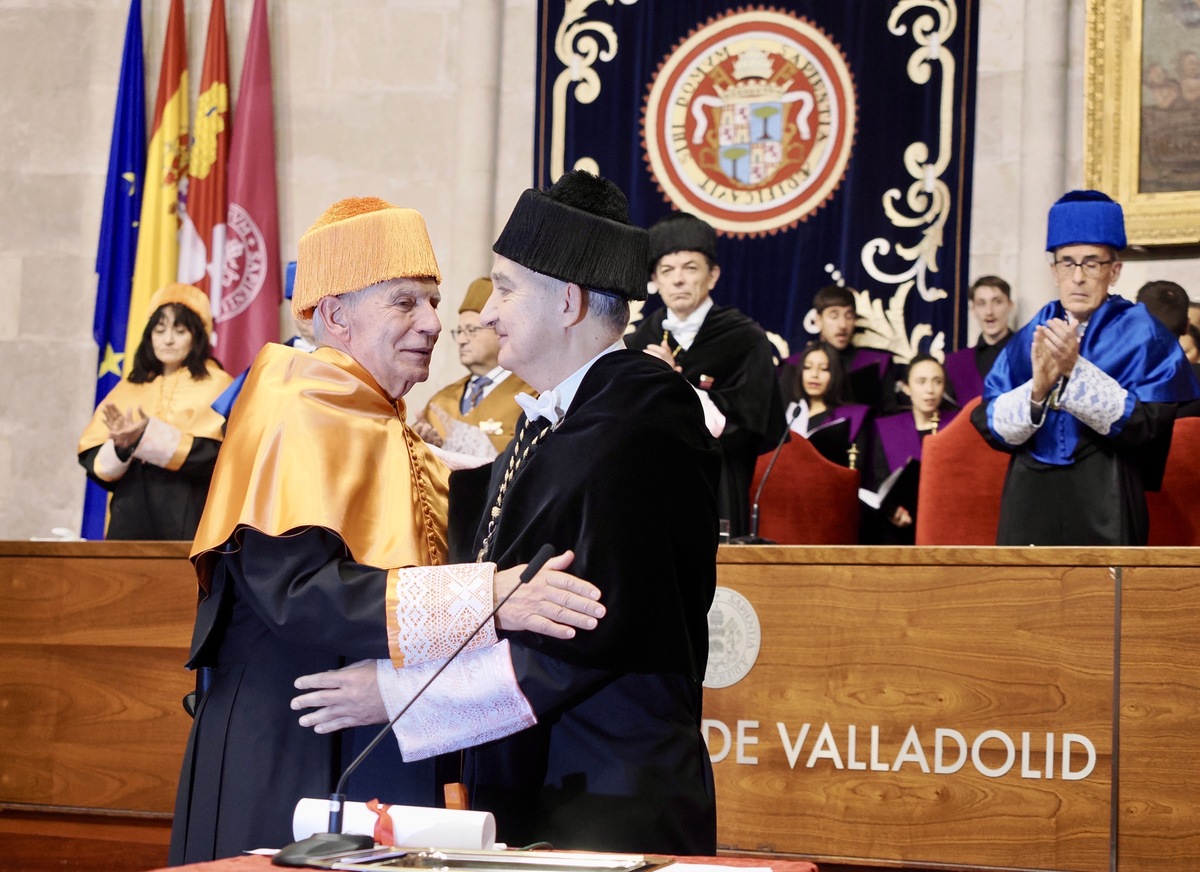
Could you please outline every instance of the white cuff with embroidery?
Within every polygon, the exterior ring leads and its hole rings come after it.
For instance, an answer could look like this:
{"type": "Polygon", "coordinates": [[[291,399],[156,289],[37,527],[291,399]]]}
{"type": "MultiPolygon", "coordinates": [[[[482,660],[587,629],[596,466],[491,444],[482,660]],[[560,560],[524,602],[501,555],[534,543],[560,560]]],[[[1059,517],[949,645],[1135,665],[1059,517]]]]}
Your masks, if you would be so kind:
{"type": "Polygon", "coordinates": [[[1128,392],[1116,380],[1083,357],[1079,357],[1065,386],[1059,397],[1058,406],[1087,426],[1101,435],[1107,435],[1115,424],[1124,417],[1128,392]]]}
{"type": "Polygon", "coordinates": [[[116,452],[115,445],[112,439],[108,439],[102,445],[95,459],[93,469],[96,476],[104,481],[116,481],[122,478],[130,466],[132,459],[122,461],[116,452]]]}
{"type": "MultiPolygon", "coordinates": [[[[515,677],[508,640],[483,650],[463,653],[447,666],[393,727],[404,761],[418,760],[502,738],[534,725],[537,720],[515,677]]],[[[408,704],[440,666],[442,662],[432,662],[397,670],[388,659],[376,663],[379,690],[390,720],[408,704]]]]}
{"type": "Polygon", "coordinates": [[[704,412],[705,424],[711,435],[715,438],[721,437],[726,425],[726,419],[706,392],[693,387],[693,389],[699,398],[704,412]]]}
{"type": "Polygon", "coordinates": [[[1032,379],[1023,384],[997,397],[993,403],[991,421],[992,429],[1007,443],[1014,446],[1024,444],[1040,427],[1041,421],[1035,424],[1032,419],[1032,379]]]}
{"type": "Polygon", "coordinates": [[[154,417],[148,419],[144,432],[133,453],[133,457],[156,466],[167,468],[175,455],[183,435],[180,430],[154,417]]]}
{"type": "MultiPolygon", "coordinates": [[[[428,661],[440,661],[448,657],[476,627],[483,623],[494,607],[494,563],[465,563],[440,566],[419,566],[396,569],[390,575],[394,589],[388,601],[394,612],[396,637],[392,641],[392,652],[401,667],[411,667],[428,661]]],[[[493,645],[498,641],[493,620],[487,621],[463,653],[493,645]]]]}

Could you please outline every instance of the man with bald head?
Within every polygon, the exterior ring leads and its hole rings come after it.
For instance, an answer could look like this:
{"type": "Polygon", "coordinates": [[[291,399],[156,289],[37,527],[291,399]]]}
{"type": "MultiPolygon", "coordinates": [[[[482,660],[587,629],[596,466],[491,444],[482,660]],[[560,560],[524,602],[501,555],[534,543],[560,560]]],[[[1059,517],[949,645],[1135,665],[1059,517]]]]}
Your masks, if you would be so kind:
{"type": "MultiPolygon", "coordinates": [[[[440,271],[421,214],[370,197],[336,202],[300,239],[293,314],[312,321],[317,349],[311,353],[271,343],[256,358],[231,416],[191,555],[202,588],[188,667],[206,669],[212,679],[199,701],[179,783],[170,854],[172,865],[207,860],[292,842],[292,815],[299,798],[330,795],[348,760],[375,732],[334,737],[303,729],[289,706],[297,676],[376,657],[404,671],[445,656],[481,622],[484,629],[464,654],[464,662],[488,664],[507,647],[496,638],[499,628],[572,636],[576,627],[591,629],[603,612],[595,588],[564,572],[571,554],[558,555],[490,621],[493,604],[517,583],[518,565],[500,572],[492,562],[446,567],[446,467],[406,424],[405,393],[427,377],[431,352],[439,335],[440,271]]],[[[403,765],[393,744],[389,760],[385,742],[370,768],[348,786],[351,798],[434,806],[438,799],[432,761],[403,765]]]]}

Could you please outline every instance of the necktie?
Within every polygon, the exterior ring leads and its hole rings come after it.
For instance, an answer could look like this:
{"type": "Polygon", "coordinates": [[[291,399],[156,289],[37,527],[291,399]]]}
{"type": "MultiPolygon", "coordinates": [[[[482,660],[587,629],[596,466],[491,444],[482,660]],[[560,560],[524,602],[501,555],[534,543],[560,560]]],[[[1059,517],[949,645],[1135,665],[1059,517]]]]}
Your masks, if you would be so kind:
{"type": "Polygon", "coordinates": [[[465,394],[461,401],[460,408],[461,413],[465,415],[469,412],[479,403],[482,398],[485,387],[491,384],[492,380],[486,376],[478,376],[471,381],[465,394]]]}

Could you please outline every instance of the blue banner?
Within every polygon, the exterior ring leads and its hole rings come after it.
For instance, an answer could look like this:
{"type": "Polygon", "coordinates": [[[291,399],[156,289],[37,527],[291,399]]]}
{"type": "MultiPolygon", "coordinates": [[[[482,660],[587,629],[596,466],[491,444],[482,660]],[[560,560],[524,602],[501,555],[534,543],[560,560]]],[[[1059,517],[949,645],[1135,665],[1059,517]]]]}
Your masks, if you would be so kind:
{"type": "MultiPolygon", "coordinates": [[[[858,345],[888,350],[902,363],[918,351],[947,352],[965,344],[977,0],[778,0],[767,7],[750,7],[719,0],[539,0],[535,184],[544,188],[569,169],[586,168],[615,181],[629,196],[632,220],[647,227],[674,209],[693,213],[718,228],[721,276],[713,297],[756,318],[781,346],[796,350],[815,335],[814,292],[836,282],[858,290],[858,345]]],[[[652,295],[646,314],[662,304],[652,295]]]]}
{"type": "MultiPolygon", "coordinates": [[[[142,180],[146,159],[145,81],[141,12],[141,0],[131,0],[123,51],[96,265],[98,284],[92,333],[98,347],[98,360],[95,405],[99,405],[121,378],[126,349],[125,344],[142,198],[142,180]]],[[[103,539],[108,495],[103,489],[89,481],[85,495],[81,534],[84,539],[103,539]]]]}

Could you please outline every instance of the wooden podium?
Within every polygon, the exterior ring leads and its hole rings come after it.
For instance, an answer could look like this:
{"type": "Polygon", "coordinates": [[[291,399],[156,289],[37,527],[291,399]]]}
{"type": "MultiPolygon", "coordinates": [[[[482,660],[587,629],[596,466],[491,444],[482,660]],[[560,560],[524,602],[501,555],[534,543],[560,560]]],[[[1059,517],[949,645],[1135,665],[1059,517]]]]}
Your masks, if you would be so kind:
{"type": "MultiPolygon", "coordinates": [[[[1200,551],[1193,549],[1071,549],[775,547],[730,546],[718,554],[719,607],[712,613],[710,673],[726,685],[705,692],[706,731],[717,780],[719,838],[723,848],[870,866],[1069,870],[1200,869],[1200,551]]],[[[9,543],[0,550],[0,868],[144,870],[165,864],[176,781],[190,720],[180,704],[193,679],[184,668],[197,595],[185,543],[9,543]]]]}
{"type": "Polygon", "coordinates": [[[710,617],[710,676],[716,669],[726,681],[739,671],[737,644],[760,634],[757,659],[743,679],[704,694],[710,754],[715,758],[721,848],[801,854],[846,863],[1052,870],[1200,869],[1200,624],[1200,553],[1197,549],[805,548],[723,548],[718,573],[719,595],[732,603],[710,617]]]}

